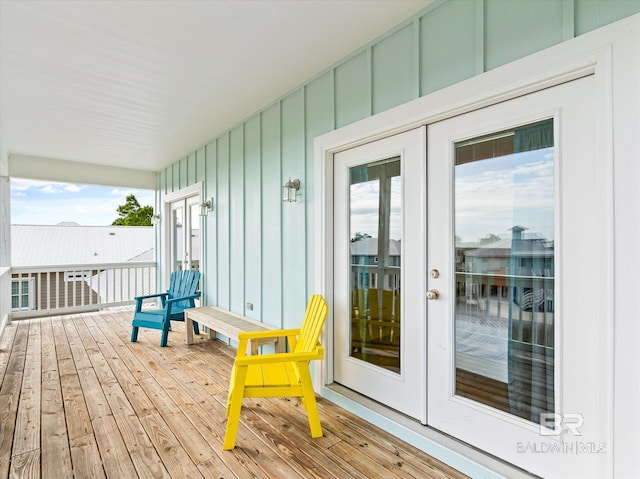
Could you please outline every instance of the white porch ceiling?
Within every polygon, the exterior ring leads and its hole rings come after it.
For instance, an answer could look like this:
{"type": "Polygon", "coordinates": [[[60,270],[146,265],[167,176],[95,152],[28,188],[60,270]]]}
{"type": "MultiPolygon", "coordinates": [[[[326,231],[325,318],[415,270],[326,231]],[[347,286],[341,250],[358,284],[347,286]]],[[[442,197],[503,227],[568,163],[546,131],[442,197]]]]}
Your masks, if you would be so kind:
{"type": "Polygon", "coordinates": [[[15,156],[31,156],[157,171],[206,142],[430,4],[433,0],[372,0],[114,1],[30,1],[0,0],[0,154],[15,156]]]}

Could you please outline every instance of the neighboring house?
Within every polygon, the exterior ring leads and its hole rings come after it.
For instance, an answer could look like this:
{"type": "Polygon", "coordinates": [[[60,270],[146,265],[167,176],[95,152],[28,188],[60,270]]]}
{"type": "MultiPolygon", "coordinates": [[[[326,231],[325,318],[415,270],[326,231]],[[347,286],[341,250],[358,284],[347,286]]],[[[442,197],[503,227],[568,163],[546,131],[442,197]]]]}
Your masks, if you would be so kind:
{"type": "Polygon", "coordinates": [[[148,270],[134,269],[130,280],[128,269],[111,269],[109,265],[130,262],[154,262],[154,227],[87,226],[66,223],[57,225],[12,225],[12,261],[13,269],[20,272],[12,274],[11,286],[12,290],[11,306],[13,311],[30,311],[56,309],[69,305],[95,306],[107,302],[121,302],[130,299],[134,293],[142,294],[155,289],[155,271],[150,275],[148,270]]]}
{"type": "MultiPolygon", "coordinates": [[[[554,242],[537,233],[523,233],[526,228],[514,226],[509,237],[479,244],[469,243],[456,245],[456,289],[458,293],[456,305],[456,360],[458,367],[506,383],[508,382],[508,341],[513,338],[513,331],[522,324],[527,332],[527,344],[531,344],[531,323],[541,322],[547,325],[547,330],[553,327],[554,315],[554,242]]],[[[553,334],[548,334],[540,339],[536,338],[536,345],[553,347],[553,334]]]]}
{"type": "Polygon", "coordinates": [[[400,278],[401,266],[401,240],[389,239],[386,251],[381,252],[378,243],[378,238],[366,237],[350,242],[351,268],[352,310],[354,317],[361,315],[368,315],[376,318],[395,317],[399,315],[397,304],[401,290],[400,278]],[[386,261],[382,258],[381,254],[387,257],[386,261]]]}
{"type": "MultiPolygon", "coordinates": [[[[530,310],[536,306],[531,304],[534,296],[531,292],[532,286],[537,281],[539,289],[544,289],[544,280],[553,280],[554,274],[554,242],[537,233],[524,234],[515,228],[512,237],[502,239],[473,247],[456,247],[456,257],[460,262],[456,264],[456,271],[475,274],[491,278],[490,284],[480,281],[473,283],[473,288],[467,288],[466,295],[476,300],[480,297],[486,298],[506,295],[504,288],[510,285],[516,288],[526,288],[526,308],[530,310]],[[532,278],[527,282],[523,282],[519,285],[511,283],[507,279],[511,276],[532,278]]],[[[518,298],[525,293],[516,291],[513,297],[518,298]]],[[[552,299],[551,304],[546,310],[553,311],[552,299]]],[[[538,297],[543,298],[543,294],[537,293],[538,297]]]]}
{"type": "Polygon", "coordinates": [[[457,252],[462,255],[462,259],[459,270],[474,273],[487,272],[504,274],[528,275],[550,277],[554,276],[554,242],[537,233],[516,235],[476,246],[457,247],[457,252]]]}
{"type": "MultiPolygon", "coordinates": [[[[351,241],[350,247],[351,251],[352,265],[366,265],[370,266],[379,264],[379,259],[378,238],[365,238],[357,241],[351,241]]],[[[387,253],[389,258],[388,263],[384,266],[401,266],[401,240],[390,239],[388,245],[388,251],[387,253]]]]}

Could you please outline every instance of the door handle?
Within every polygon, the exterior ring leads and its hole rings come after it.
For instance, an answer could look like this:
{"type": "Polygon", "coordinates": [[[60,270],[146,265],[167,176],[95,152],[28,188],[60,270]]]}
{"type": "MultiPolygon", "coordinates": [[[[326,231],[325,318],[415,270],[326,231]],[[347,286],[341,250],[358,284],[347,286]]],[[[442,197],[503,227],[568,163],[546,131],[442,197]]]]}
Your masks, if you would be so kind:
{"type": "Polygon", "coordinates": [[[426,296],[428,300],[436,300],[439,298],[440,294],[438,290],[436,289],[431,289],[427,291],[426,296]]]}

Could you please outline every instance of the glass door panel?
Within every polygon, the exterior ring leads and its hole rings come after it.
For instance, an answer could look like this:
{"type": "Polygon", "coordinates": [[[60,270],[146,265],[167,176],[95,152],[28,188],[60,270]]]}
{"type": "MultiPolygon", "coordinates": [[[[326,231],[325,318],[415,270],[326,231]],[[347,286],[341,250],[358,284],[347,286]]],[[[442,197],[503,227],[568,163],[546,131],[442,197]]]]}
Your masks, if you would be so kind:
{"type": "Polygon", "coordinates": [[[351,337],[351,356],[399,374],[401,366],[400,301],[401,253],[402,229],[400,157],[392,159],[350,168],[350,232],[351,268],[350,283],[352,320],[351,337]]]}
{"type": "Polygon", "coordinates": [[[540,413],[554,414],[554,146],[553,119],[544,121],[454,144],[455,340],[455,393],[536,423],[540,423],[540,413]]]}
{"type": "Polygon", "coordinates": [[[201,252],[201,227],[200,204],[199,197],[191,197],[186,200],[189,213],[189,220],[188,230],[186,231],[187,241],[187,247],[186,252],[189,262],[190,269],[200,270],[201,252]]]}
{"type": "Polygon", "coordinates": [[[183,269],[185,260],[184,223],[184,212],[183,201],[171,204],[171,263],[173,266],[172,271],[179,271],[183,269]]]}
{"type": "Polygon", "coordinates": [[[201,221],[199,204],[200,204],[199,196],[191,196],[186,198],[174,201],[170,203],[171,218],[170,243],[170,249],[171,263],[173,270],[192,269],[200,270],[201,252],[201,221]]]}

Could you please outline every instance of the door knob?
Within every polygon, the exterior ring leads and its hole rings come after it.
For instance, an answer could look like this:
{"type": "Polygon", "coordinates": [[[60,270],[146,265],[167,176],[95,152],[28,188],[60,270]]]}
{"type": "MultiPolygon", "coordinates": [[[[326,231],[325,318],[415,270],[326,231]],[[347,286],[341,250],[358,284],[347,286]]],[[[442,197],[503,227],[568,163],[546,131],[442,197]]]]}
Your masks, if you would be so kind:
{"type": "Polygon", "coordinates": [[[431,289],[427,291],[426,296],[428,300],[434,300],[438,299],[440,294],[438,290],[436,289],[431,289]]]}

